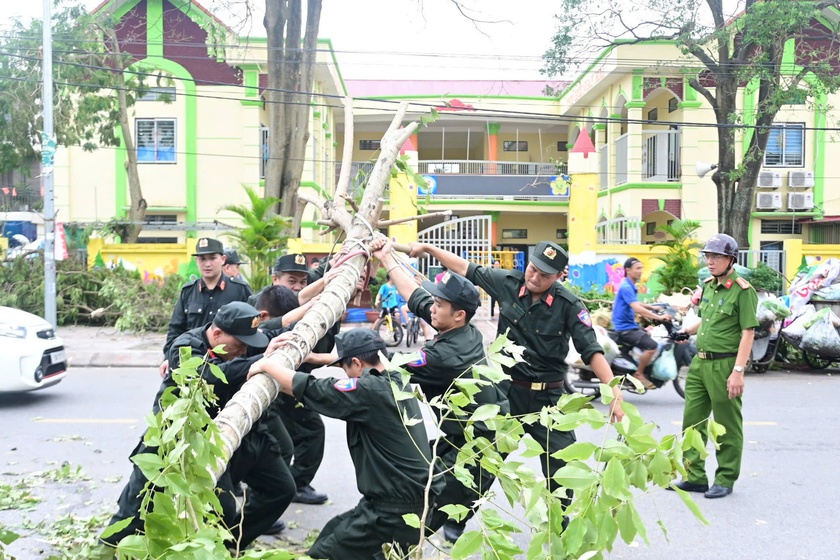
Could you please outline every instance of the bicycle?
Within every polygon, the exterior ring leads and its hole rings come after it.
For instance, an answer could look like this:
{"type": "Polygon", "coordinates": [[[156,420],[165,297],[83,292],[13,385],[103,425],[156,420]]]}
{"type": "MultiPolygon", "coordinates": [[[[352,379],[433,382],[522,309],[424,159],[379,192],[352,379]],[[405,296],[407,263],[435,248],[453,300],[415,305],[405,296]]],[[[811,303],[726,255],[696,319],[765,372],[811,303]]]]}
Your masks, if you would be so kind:
{"type": "Polygon", "coordinates": [[[391,347],[399,345],[403,338],[403,328],[400,323],[398,307],[390,310],[383,308],[379,317],[371,328],[378,333],[387,346],[391,347]]]}
{"type": "Polygon", "coordinates": [[[409,347],[417,342],[420,330],[420,319],[412,313],[409,313],[406,329],[406,346],[409,347]]]}

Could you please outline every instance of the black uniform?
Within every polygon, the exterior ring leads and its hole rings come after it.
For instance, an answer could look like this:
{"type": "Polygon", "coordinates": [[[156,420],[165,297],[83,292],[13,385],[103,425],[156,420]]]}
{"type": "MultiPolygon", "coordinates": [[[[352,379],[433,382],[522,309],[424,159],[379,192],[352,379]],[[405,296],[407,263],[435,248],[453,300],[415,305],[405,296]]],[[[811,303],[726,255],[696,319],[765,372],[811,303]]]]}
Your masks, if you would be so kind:
{"type": "MultiPolygon", "coordinates": [[[[454,380],[463,376],[472,377],[472,365],[484,363],[485,354],[482,334],[473,324],[466,325],[440,334],[432,341],[428,341],[420,351],[421,357],[416,361],[403,366],[411,375],[411,381],[420,385],[428,399],[442,395],[451,387],[454,380]]],[[[473,476],[476,487],[469,488],[456,478],[451,469],[456,463],[458,452],[466,443],[464,432],[466,417],[453,417],[443,421],[442,430],[445,435],[438,444],[437,452],[445,470],[445,485],[436,502],[438,507],[449,504],[460,504],[469,507],[492,486],[495,477],[479,466],[479,456],[474,465],[463,465],[473,476]]],[[[479,406],[484,404],[499,405],[501,414],[507,414],[510,410],[507,397],[493,384],[482,387],[475,397],[476,404],[464,408],[469,415],[479,406]]],[[[434,302],[433,295],[419,287],[412,294],[408,302],[409,309],[417,316],[431,323],[431,307],[434,302]]],[[[432,531],[437,530],[448,518],[446,513],[437,510],[428,523],[432,531]]],[[[495,440],[493,433],[481,422],[474,425],[474,437],[485,437],[491,442],[495,440]]],[[[441,412],[438,408],[432,408],[439,419],[441,412]]]]}
{"type": "MultiPolygon", "coordinates": [[[[396,542],[405,548],[419,539],[419,530],[407,526],[402,516],[409,513],[422,515],[425,489],[431,455],[423,422],[403,426],[403,418],[421,418],[419,403],[414,399],[395,401],[391,383],[402,387],[400,374],[370,369],[357,379],[315,378],[308,374],[296,373],[292,387],[295,397],[312,410],[347,422],[346,439],[356,472],[357,487],[363,497],[355,508],[332,519],[324,528],[308,553],[312,557],[338,560],[376,558],[383,543],[396,542]]],[[[433,487],[433,494],[441,486],[437,482],[433,487]]]]}
{"type": "MultiPolygon", "coordinates": [[[[501,383],[507,394],[512,415],[516,416],[540,411],[543,407],[556,405],[563,392],[563,379],[567,366],[565,362],[571,338],[584,361],[588,364],[593,355],[604,351],[596,339],[588,312],[578,298],[557,282],[533,304],[522,271],[486,268],[473,264],[469,265],[466,277],[499,301],[498,334],[508,332],[508,338],[525,348],[522,361],[513,366],[504,368],[513,380],[501,383]]],[[[553,431],[550,438],[547,428],[538,423],[522,426],[548,453],[547,461],[541,461],[543,473],[549,481],[549,490],[557,487],[551,476],[566,463],[551,455],[576,441],[574,432],[553,431]]]]}
{"type": "MultiPolygon", "coordinates": [[[[278,443],[258,421],[231,458],[228,468],[218,481],[218,488],[224,490],[219,497],[226,523],[243,548],[266,531],[287,508],[295,492],[293,480],[281,456],[278,443]],[[240,516],[232,490],[234,483],[244,480],[252,490],[240,516]]],[[[225,374],[228,384],[221,382],[205,367],[202,377],[213,386],[219,401],[207,411],[213,418],[246,380],[250,366],[258,357],[250,359],[240,358],[225,362],[213,355],[206,334],[209,324],[186,332],[174,340],[168,356],[171,370],[177,368],[180,362],[180,347],[189,347],[193,357],[203,357],[209,353],[209,362],[218,365],[225,374]]],[[[138,495],[148,481],[135,464],[130,478],[118,501],[119,508],[109,525],[130,517],[135,518],[124,530],[108,538],[107,542],[116,545],[122,538],[143,529],[143,522],[139,517],[142,502],[138,495]]],[[[153,405],[153,413],[160,412],[160,400],[166,390],[176,385],[168,373],[160,386],[153,405]]],[[[158,449],[148,447],[141,441],[129,457],[144,453],[156,453],[158,449]]]]}
{"type": "Polygon", "coordinates": [[[168,355],[172,343],[177,337],[186,332],[211,322],[220,308],[225,304],[236,301],[247,302],[252,293],[250,286],[243,279],[222,275],[215,288],[208,289],[202,278],[186,283],[182,288],[171,317],[164,347],[164,355],[168,355]]]}

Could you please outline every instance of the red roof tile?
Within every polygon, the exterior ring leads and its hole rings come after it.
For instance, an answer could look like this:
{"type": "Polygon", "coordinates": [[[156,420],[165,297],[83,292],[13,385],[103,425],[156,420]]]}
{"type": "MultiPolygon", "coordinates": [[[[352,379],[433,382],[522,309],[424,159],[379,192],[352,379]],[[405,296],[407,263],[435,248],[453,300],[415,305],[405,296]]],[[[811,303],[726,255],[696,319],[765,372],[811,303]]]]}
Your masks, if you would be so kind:
{"type": "Polygon", "coordinates": [[[345,80],[349,94],[355,97],[400,96],[423,96],[430,95],[474,97],[489,96],[512,96],[543,97],[546,86],[550,86],[556,89],[564,89],[569,82],[527,80],[345,80]]]}

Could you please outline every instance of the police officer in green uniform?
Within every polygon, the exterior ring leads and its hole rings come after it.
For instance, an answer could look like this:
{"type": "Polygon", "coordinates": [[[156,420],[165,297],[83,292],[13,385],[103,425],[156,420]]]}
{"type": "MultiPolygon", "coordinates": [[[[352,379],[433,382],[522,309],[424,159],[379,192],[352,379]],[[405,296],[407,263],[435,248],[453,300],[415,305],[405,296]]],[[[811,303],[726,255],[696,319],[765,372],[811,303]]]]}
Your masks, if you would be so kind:
{"type": "MultiPolygon", "coordinates": [[[[294,481],[280,454],[279,446],[261,423],[257,422],[231,458],[228,468],[218,482],[225,521],[243,548],[267,530],[288,506],[295,492],[294,481]],[[243,480],[254,490],[247,498],[241,513],[237,513],[236,503],[232,493],[233,484],[243,480]]],[[[242,358],[248,347],[266,347],[268,338],[258,330],[259,312],[245,302],[233,302],[221,307],[212,323],[186,332],[174,340],[170,348],[169,361],[176,369],[180,361],[180,348],[189,348],[192,357],[207,357],[208,362],[219,366],[225,374],[228,383],[223,383],[205,366],[201,373],[202,377],[213,385],[218,401],[207,409],[211,417],[215,417],[245,381],[250,367],[258,358],[250,360],[242,358]],[[217,355],[211,349],[224,345],[226,353],[217,355]]],[[[139,517],[142,501],[138,494],[148,482],[140,469],[135,465],[129,480],[118,501],[119,509],[108,525],[133,517],[132,522],[121,531],[107,538],[106,542],[115,545],[124,537],[143,529],[143,522],[139,517]]],[[[169,372],[162,382],[153,404],[153,414],[160,411],[162,398],[176,386],[169,372]]],[[[156,453],[156,449],[147,447],[142,441],[130,454],[156,453]]]]}
{"type": "MultiPolygon", "coordinates": [[[[419,353],[420,358],[403,366],[411,375],[411,382],[419,384],[428,399],[439,397],[451,389],[458,391],[453,385],[454,380],[463,376],[472,377],[472,366],[485,362],[484,340],[481,333],[470,321],[481,302],[477,288],[462,276],[447,271],[437,283],[425,281],[420,288],[414,281],[412,273],[400,265],[392,251],[391,243],[385,239],[377,239],[370,245],[374,255],[387,270],[399,293],[405,298],[412,313],[431,324],[439,333],[433,340],[428,340],[419,353]]],[[[480,453],[473,465],[463,465],[473,477],[475,487],[469,488],[456,478],[452,470],[456,463],[458,453],[467,443],[464,433],[464,426],[468,417],[461,416],[445,419],[441,427],[445,435],[438,443],[437,454],[445,469],[445,485],[437,500],[437,507],[457,503],[470,508],[491,487],[495,477],[480,467],[480,453]]],[[[509,406],[507,398],[496,385],[484,385],[474,398],[477,403],[464,408],[468,416],[479,406],[487,404],[499,406],[499,414],[509,414],[509,406]]],[[[448,515],[438,509],[427,524],[432,531],[436,530],[443,525],[445,538],[454,543],[460,536],[468,519],[474,514],[473,510],[461,521],[448,520],[448,515]]],[[[495,440],[495,434],[482,423],[475,423],[474,437],[484,437],[491,442],[495,440]]],[[[442,411],[433,408],[439,420],[442,411]]]]}
{"type": "Polygon", "coordinates": [[[685,386],[685,402],[683,428],[695,427],[707,442],[707,420],[712,413],[715,421],[724,426],[727,432],[720,437],[716,457],[718,465],[713,484],[709,487],[704,460],[694,448],[685,451],[684,456],[687,478],[674,486],[692,492],[703,492],[706,498],[721,498],[730,495],[739,476],[743,449],[742,395],[744,390],[744,371],[754,341],[754,328],[758,326],[756,315],[758,301],[755,289],[733,269],[738,253],[738,243],[729,235],[717,234],[708,240],[702,252],[712,276],[705,282],[699,307],[700,322],[680,332],[697,335],[696,344],[698,351],[691,364],[685,386]]]}
{"type": "MultiPolygon", "coordinates": [[[[572,339],[584,362],[590,365],[602,383],[609,383],[613,377],[611,369],[595,336],[589,314],[579,299],[558,282],[569,258],[561,247],[551,242],[540,242],[535,247],[525,272],[480,266],[433,245],[410,243],[412,257],[426,252],[449,270],[462,275],[483,289],[499,303],[498,335],[507,333],[508,338],[524,348],[524,361],[503,369],[512,378],[501,385],[509,400],[511,414],[515,416],[538,412],[544,407],[555,406],[564,392],[563,381],[566,366],[565,359],[572,339]]],[[[551,476],[566,463],[552,455],[576,441],[573,432],[549,431],[544,425],[536,423],[522,426],[547,452],[540,464],[551,491],[558,487],[551,476]]],[[[620,388],[615,387],[611,413],[616,420],[622,417],[620,388]]]]}
{"type": "MultiPolygon", "coordinates": [[[[289,369],[270,359],[263,359],[252,366],[251,373],[265,372],[278,382],[283,393],[295,396],[299,401],[325,415],[347,421],[346,439],[356,472],[357,486],[363,497],[354,509],[339,515],[328,522],[307,554],[312,558],[338,560],[382,559],[382,544],[396,542],[406,551],[408,546],[419,541],[419,531],[407,525],[403,519],[404,514],[422,515],[431,454],[423,422],[404,424],[405,419],[422,419],[419,404],[415,398],[395,400],[392,383],[404,391],[411,390],[403,384],[399,373],[385,370],[378,353],[386,348],[384,341],[370,329],[357,328],[340,334],[336,337],[338,361],[349,378],[319,378],[289,369]]],[[[294,337],[288,332],[271,343],[284,344],[284,337],[294,337]]],[[[432,487],[435,494],[440,487],[437,481],[432,487]]]]}
{"type": "MultiPolygon", "coordinates": [[[[187,283],[182,287],[171,317],[163,352],[166,358],[174,339],[189,330],[203,326],[212,321],[215,315],[223,305],[236,301],[246,302],[253,292],[250,287],[242,278],[233,278],[224,274],[222,270],[225,262],[224,248],[221,242],[211,238],[204,237],[198,239],[194,255],[201,274],[200,278],[187,283]]],[[[164,377],[169,367],[165,359],[160,368],[160,374],[164,377]]]]}
{"type": "MultiPolygon", "coordinates": [[[[325,430],[323,421],[318,414],[304,406],[299,406],[296,400],[290,396],[281,395],[271,404],[272,411],[280,417],[294,445],[293,460],[290,468],[298,488],[294,502],[316,505],[326,503],[328,496],[314,489],[311,484],[323,459],[325,442],[325,430]]],[[[297,253],[284,255],[278,258],[273,268],[273,286],[285,286],[299,295],[310,284],[322,278],[326,268],[326,262],[322,262],[318,269],[308,269],[306,255],[297,253]]],[[[313,349],[313,353],[324,354],[330,353],[334,346],[334,337],[341,330],[338,322],[318,341],[313,349]]],[[[273,329],[290,325],[280,317],[267,322],[262,326],[273,329]]],[[[308,373],[321,365],[305,363],[300,366],[302,371],[308,373]]],[[[254,302],[270,287],[266,287],[252,298],[254,302]]]]}

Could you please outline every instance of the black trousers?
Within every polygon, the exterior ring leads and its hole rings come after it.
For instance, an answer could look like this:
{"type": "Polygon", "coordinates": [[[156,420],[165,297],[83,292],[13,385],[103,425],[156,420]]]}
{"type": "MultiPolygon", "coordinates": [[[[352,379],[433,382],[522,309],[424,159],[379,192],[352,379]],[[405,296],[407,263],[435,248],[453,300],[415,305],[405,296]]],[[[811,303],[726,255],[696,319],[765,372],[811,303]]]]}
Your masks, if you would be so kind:
{"type": "MultiPolygon", "coordinates": [[[[287,508],[296,490],[292,477],[280,454],[280,449],[275,440],[256,427],[243,440],[242,444],[234,454],[227,469],[219,479],[217,489],[223,510],[223,519],[243,548],[262,534],[287,508]],[[242,511],[238,513],[236,500],[232,491],[233,485],[243,480],[248,484],[250,491],[242,511]]],[[[142,500],[139,494],[148,481],[136,464],[118,500],[118,510],[109,522],[109,526],[126,519],[133,518],[129,525],[119,532],[103,540],[107,543],[115,546],[126,536],[144,532],[144,524],[140,517],[142,500]]],[[[134,450],[130,456],[145,453],[157,453],[156,449],[147,447],[141,442],[134,450]]],[[[164,491],[159,487],[155,491],[164,491]]]]}
{"type": "Polygon", "coordinates": [[[325,444],[325,430],[323,420],[318,413],[308,408],[298,405],[298,401],[287,395],[280,395],[275,402],[280,401],[277,410],[292,440],[294,449],[294,456],[290,469],[292,475],[298,488],[308,485],[312,482],[323,459],[325,444]]]}
{"type": "Polygon", "coordinates": [[[324,527],[313,545],[307,553],[311,557],[317,559],[342,560],[352,560],[383,559],[382,544],[397,542],[404,553],[408,553],[408,548],[419,541],[419,530],[407,525],[402,516],[406,513],[423,513],[408,507],[398,511],[389,511],[378,508],[368,499],[362,498],[356,507],[331,519],[324,527]]]}

